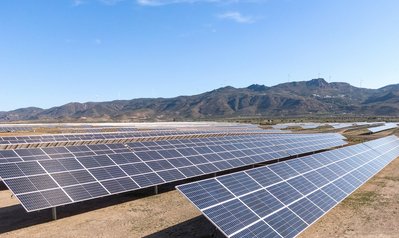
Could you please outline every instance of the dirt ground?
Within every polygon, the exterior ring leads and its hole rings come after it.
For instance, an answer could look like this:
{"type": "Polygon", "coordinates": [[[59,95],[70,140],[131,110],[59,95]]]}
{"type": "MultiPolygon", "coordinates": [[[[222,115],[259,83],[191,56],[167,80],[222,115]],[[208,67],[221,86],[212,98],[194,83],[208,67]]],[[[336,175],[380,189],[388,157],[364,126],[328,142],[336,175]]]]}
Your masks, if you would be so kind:
{"type": "Polygon", "coordinates": [[[167,192],[162,192],[158,195],[153,195],[153,190],[147,190],[139,192],[114,196],[69,206],[58,208],[58,213],[59,219],[55,221],[51,221],[51,214],[50,210],[31,213],[26,213],[9,191],[5,190],[0,192],[0,237],[104,237],[187,237],[187,235],[196,234],[191,237],[207,237],[209,230],[214,229],[205,218],[203,218],[197,210],[175,190],[171,190],[171,188],[166,188],[167,192]],[[206,230],[202,228],[205,224],[206,230]]]}
{"type": "MultiPolygon", "coordinates": [[[[149,189],[90,201],[58,208],[59,220],[51,221],[51,211],[47,210],[39,212],[27,213],[7,189],[0,191],[0,237],[38,237],[42,238],[47,237],[141,237],[154,238],[173,237],[177,238],[190,237],[196,238],[223,237],[198,211],[171,186],[161,188],[161,193],[153,196],[153,190],[149,189]]],[[[378,174],[300,235],[301,237],[399,237],[399,160],[398,158],[378,174]]],[[[364,138],[353,135],[360,140],[364,138]]]]}

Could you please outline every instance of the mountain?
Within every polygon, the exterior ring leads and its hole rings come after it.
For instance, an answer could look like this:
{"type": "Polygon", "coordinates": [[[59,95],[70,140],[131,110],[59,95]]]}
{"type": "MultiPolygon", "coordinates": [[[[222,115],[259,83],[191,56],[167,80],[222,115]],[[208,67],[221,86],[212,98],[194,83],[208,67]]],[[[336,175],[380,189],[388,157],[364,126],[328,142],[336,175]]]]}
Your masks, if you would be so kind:
{"type": "Polygon", "coordinates": [[[12,111],[4,112],[0,112],[0,121],[14,121],[27,120],[31,115],[35,115],[45,110],[40,108],[34,107],[27,107],[29,108],[25,108],[17,109],[12,111]]]}
{"type": "Polygon", "coordinates": [[[316,116],[332,116],[337,115],[360,116],[399,116],[399,84],[391,85],[378,89],[358,88],[346,83],[336,82],[329,83],[321,78],[305,81],[284,83],[270,87],[263,85],[253,84],[246,88],[225,87],[193,96],[181,96],[173,98],[144,98],[103,102],[71,103],[62,106],[45,109],[30,107],[7,112],[0,112],[0,122],[19,121],[107,121],[111,120],[122,121],[142,121],[208,119],[245,116],[266,116],[270,117],[299,116],[311,115],[316,116]]]}

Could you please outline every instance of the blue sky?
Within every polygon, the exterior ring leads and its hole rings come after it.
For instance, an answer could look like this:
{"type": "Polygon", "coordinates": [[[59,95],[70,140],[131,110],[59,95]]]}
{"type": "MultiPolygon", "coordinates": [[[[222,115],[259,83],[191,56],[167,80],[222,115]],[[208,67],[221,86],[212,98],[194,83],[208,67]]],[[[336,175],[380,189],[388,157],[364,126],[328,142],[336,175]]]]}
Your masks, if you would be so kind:
{"type": "Polygon", "coordinates": [[[323,76],[328,81],[340,81],[363,87],[376,88],[389,84],[399,83],[399,0],[335,0],[331,1],[319,0],[37,0],[5,0],[0,2],[0,80],[1,84],[0,111],[32,106],[46,108],[71,102],[101,101],[145,97],[169,97],[195,94],[224,86],[245,87],[254,83],[270,86],[289,81],[301,81],[323,76]]]}

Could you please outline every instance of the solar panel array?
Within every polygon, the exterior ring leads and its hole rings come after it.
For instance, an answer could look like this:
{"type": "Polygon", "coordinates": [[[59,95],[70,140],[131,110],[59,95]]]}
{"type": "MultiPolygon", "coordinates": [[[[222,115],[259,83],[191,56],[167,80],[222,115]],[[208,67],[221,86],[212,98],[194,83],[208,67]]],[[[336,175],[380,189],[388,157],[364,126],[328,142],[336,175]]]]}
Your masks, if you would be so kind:
{"type": "Polygon", "coordinates": [[[265,129],[261,130],[264,131],[266,133],[292,133],[292,132],[291,130],[287,130],[273,129],[265,129]]]}
{"type": "Polygon", "coordinates": [[[377,125],[382,123],[380,122],[354,122],[352,123],[329,123],[329,125],[333,127],[335,129],[340,129],[350,127],[357,126],[355,127],[371,125],[377,125]]]}
{"type": "Polygon", "coordinates": [[[384,125],[376,127],[368,128],[368,129],[371,133],[375,133],[391,129],[396,128],[399,126],[395,123],[385,123],[384,125]]]}
{"type": "Polygon", "coordinates": [[[64,126],[63,131],[63,132],[84,133],[93,133],[112,132],[134,132],[139,130],[138,128],[132,127],[90,127],[86,128],[82,127],[72,128],[65,128],[64,126]]]}
{"type": "Polygon", "coordinates": [[[314,129],[319,127],[323,125],[319,123],[304,123],[306,124],[302,124],[301,127],[303,129],[314,129]]]}
{"type": "Polygon", "coordinates": [[[277,124],[272,126],[272,128],[277,129],[285,129],[289,127],[301,127],[303,129],[314,129],[327,124],[318,123],[314,123],[310,122],[308,123],[293,123],[277,124]]]}
{"type": "Polygon", "coordinates": [[[399,139],[395,136],[391,136],[365,143],[338,149],[245,171],[178,186],[177,189],[187,198],[221,231],[228,237],[294,237],[313,223],[382,169],[393,160],[399,156],[399,139]]]}
{"type": "Polygon", "coordinates": [[[330,123],[329,125],[333,127],[335,129],[341,129],[350,127],[355,126],[357,125],[353,123],[330,123]]]}
{"type": "Polygon", "coordinates": [[[273,154],[266,157],[279,158],[286,157],[295,154],[310,152],[320,150],[320,148],[326,148],[343,145],[345,137],[339,134],[329,133],[331,134],[278,134],[250,135],[215,137],[157,141],[142,141],[127,143],[83,145],[75,146],[58,147],[36,148],[8,150],[0,150],[0,163],[20,162],[24,161],[41,160],[56,158],[75,158],[81,156],[89,156],[129,152],[155,151],[159,151],[171,149],[179,149],[195,147],[205,147],[215,145],[233,144],[229,150],[238,150],[242,149],[247,153],[252,153],[244,150],[258,146],[273,146],[273,154]],[[294,144],[294,147],[301,146],[301,149],[292,149],[294,144]],[[316,144],[306,144],[315,140],[316,144]]]}
{"type": "Polygon", "coordinates": [[[7,127],[0,126],[0,133],[7,132],[25,131],[31,131],[34,129],[31,127],[27,127],[23,126],[19,127],[13,126],[12,127],[6,126],[7,127]]]}
{"type": "MultiPolygon", "coordinates": [[[[16,136],[10,136],[0,137],[0,143],[3,144],[33,143],[38,142],[47,142],[68,141],[91,140],[117,139],[133,137],[149,137],[160,136],[194,134],[204,134],[225,133],[229,132],[225,130],[215,131],[162,131],[141,131],[129,133],[107,132],[109,133],[93,133],[71,134],[56,134],[38,135],[16,136]]],[[[262,130],[256,130],[256,132],[262,132],[262,130]]]]}
{"type": "Polygon", "coordinates": [[[285,124],[275,124],[277,125],[273,125],[272,128],[277,129],[285,129],[289,127],[289,125],[285,124]]]}
{"type": "Polygon", "coordinates": [[[355,122],[353,123],[292,123],[278,124],[271,126],[275,129],[284,129],[290,127],[300,127],[303,129],[314,129],[323,126],[330,126],[334,128],[335,129],[340,129],[355,126],[357,126],[372,125],[377,123],[361,122],[355,122]]]}
{"type": "MultiPolygon", "coordinates": [[[[201,130],[195,131],[166,131],[162,130],[158,131],[148,131],[126,132],[116,132],[84,134],[65,134],[43,135],[17,136],[12,136],[0,137],[0,148],[3,149],[24,148],[54,146],[59,146],[92,143],[99,143],[99,141],[110,143],[113,141],[119,142],[122,140],[126,141],[129,140],[133,141],[136,140],[147,140],[149,139],[190,137],[221,136],[247,134],[263,134],[270,133],[266,130],[257,129],[255,130],[246,130],[242,131],[238,130],[217,130],[205,131],[201,130]]],[[[272,132],[277,134],[277,131],[272,132]]]]}
{"type": "Polygon", "coordinates": [[[37,124],[0,124],[0,132],[30,131],[31,131],[35,128],[51,128],[68,129],[68,131],[74,130],[84,132],[95,133],[107,131],[111,130],[114,131],[125,132],[141,130],[158,130],[156,131],[165,130],[228,130],[250,130],[259,129],[257,125],[250,124],[222,123],[207,122],[201,123],[195,122],[197,123],[183,123],[179,122],[177,123],[107,123],[79,124],[71,123],[37,124]]]}
{"type": "Polygon", "coordinates": [[[27,211],[33,211],[130,191],[161,184],[249,165],[328,148],[345,144],[341,135],[337,134],[322,134],[290,135],[283,134],[279,135],[261,135],[203,138],[183,140],[159,141],[131,143],[127,145],[120,144],[98,145],[0,151],[0,177],[6,185],[16,196],[27,211]]]}

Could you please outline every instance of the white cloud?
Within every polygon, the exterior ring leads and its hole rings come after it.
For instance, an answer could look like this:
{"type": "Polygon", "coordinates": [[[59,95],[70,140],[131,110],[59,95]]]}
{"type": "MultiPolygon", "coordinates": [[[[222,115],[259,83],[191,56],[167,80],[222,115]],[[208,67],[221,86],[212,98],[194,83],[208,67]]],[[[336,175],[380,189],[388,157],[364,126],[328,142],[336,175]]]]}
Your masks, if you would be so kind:
{"type": "Polygon", "coordinates": [[[87,3],[83,0],[73,0],[73,1],[72,5],[75,6],[79,6],[85,3],[87,3]]]}
{"type": "MultiPolygon", "coordinates": [[[[137,4],[144,6],[161,6],[175,4],[182,4],[187,3],[185,4],[202,3],[230,3],[242,1],[242,0],[136,0],[137,4]]],[[[243,0],[245,1],[247,1],[248,0],[243,0]]]]}
{"type": "Polygon", "coordinates": [[[103,3],[102,4],[111,6],[114,5],[119,4],[117,3],[121,2],[125,0],[72,0],[72,5],[77,7],[78,6],[88,3],[95,2],[103,3]]]}
{"type": "MultiPolygon", "coordinates": [[[[161,6],[175,4],[183,4],[204,3],[212,3],[227,4],[243,2],[252,3],[262,1],[268,1],[266,0],[134,0],[138,5],[145,6],[161,6]]],[[[106,5],[112,6],[126,0],[72,0],[73,6],[79,6],[83,4],[96,2],[99,3],[106,5]]]]}
{"type": "Polygon", "coordinates": [[[97,37],[94,41],[95,44],[97,45],[101,45],[102,44],[102,40],[98,38],[97,37]]]}
{"type": "Polygon", "coordinates": [[[73,43],[75,41],[73,39],[67,38],[68,39],[64,39],[64,42],[67,44],[73,43]]]}
{"type": "Polygon", "coordinates": [[[106,5],[115,5],[120,2],[125,0],[100,0],[100,2],[106,5]]]}
{"type": "Polygon", "coordinates": [[[221,19],[231,20],[236,22],[239,23],[253,23],[255,22],[255,18],[251,16],[245,16],[243,15],[239,12],[225,12],[227,13],[219,14],[217,17],[221,19]]]}

